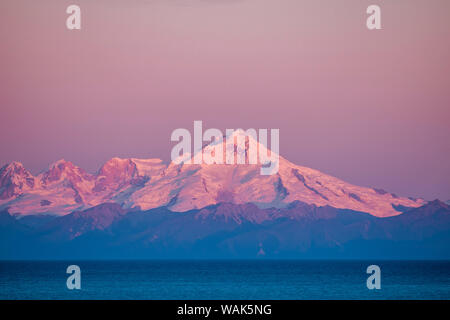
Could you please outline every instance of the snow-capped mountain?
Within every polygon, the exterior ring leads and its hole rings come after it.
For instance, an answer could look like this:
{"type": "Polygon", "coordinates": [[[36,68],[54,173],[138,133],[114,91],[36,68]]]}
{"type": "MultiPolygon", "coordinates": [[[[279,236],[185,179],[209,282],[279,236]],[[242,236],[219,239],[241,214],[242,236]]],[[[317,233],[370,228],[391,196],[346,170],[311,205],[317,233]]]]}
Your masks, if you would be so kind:
{"type": "Polygon", "coordinates": [[[6,165],[0,169],[0,200],[7,200],[19,196],[28,190],[32,190],[35,186],[35,179],[31,173],[27,170],[24,167],[21,163],[17,162],[13,162],[7,165],[6,165]]]}
{"type": "MultiPolygon", "coordinates": [[[[202,208],[219,203],[226,202],[237,204],[253,203],[260,208],[283,208],[295,201],[321,206],[327,206],[363,212],[379,217],[384,217],[397,215],[409,208],[419,207],[425,204],[424,199],[403,198],[379,189],[356,186],[316,170],[296,165],[280,156],[278,173],[271,175],[260,175],[261,164],[229,164],[177,164],[173,162],[167,165],[161,159],[124,159],[114,158],[106,162],[96,174],[90,174],[68,161],[60,160],[50,166],[48,170],[35,177],[17,161],[0,168],[0,208],[7,208],[11,214],[26,215],[41,213],[64,215],[76,210],[84,210],[103,203],[111,202],[120,204],[124,209],[134,208],[144,210],[164,206],[173,211],[179,212],[202,208]]],[[[264,146],[250,137],[243,148],[236,144],[234,139],[225,139],[224,150],[247,154],[252,146],[266,150],[264,146]]],[[[210,144],[203,147],[203,157],[212,151],[214,145],[210,144]]],[[[244,133],[240,131],[234,131],[236,138],[244,133]]]]}

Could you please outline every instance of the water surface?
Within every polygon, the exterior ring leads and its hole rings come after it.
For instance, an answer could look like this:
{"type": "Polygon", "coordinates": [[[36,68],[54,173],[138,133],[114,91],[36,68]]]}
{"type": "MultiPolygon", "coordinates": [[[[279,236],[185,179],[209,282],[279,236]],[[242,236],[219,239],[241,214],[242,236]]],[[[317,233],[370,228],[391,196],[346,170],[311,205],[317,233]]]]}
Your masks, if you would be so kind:
{"type": "Polygon", "coordinates": [[[450,299],[450,261],[270,261],[266,260],[248,261],[225,261],[0,261],[0,299],[7,299],[450,299]],[[66,267],[72,263],[81,267],[81,290],[68,290],[66,286],[66,267]],[[381,290],[368,290],[366,286],[366,267],[376,263],[381,269],[381,290]]]}

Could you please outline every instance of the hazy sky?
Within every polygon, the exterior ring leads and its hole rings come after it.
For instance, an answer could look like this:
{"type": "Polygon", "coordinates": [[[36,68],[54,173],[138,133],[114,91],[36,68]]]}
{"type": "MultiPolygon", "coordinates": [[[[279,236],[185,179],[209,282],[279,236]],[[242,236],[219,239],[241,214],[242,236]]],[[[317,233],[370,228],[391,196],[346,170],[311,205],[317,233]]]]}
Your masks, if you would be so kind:
{"type": "Polygon", "coordinates": [[[450,0],[161,0],[38,0],[1,0],[0,5],[0,107],[0,165],[18,159],[35,174],[62,157],[92,172],[112,156],[170,159],[170,133],[177,128],[192,128],[194,120],[203,120],[204,128],[280,128],[280,153],[294,163],[314,168],[359,185],[382,188],[400,195],[450,200],[450,0]],[[82,8],[82,31],[70,31],[65,28],[66,6],[77,3],[82,8]],[[382,9],[382,31],[370,31],[365,28],[366,9],[369,4],[379,4],[382,9]]]}

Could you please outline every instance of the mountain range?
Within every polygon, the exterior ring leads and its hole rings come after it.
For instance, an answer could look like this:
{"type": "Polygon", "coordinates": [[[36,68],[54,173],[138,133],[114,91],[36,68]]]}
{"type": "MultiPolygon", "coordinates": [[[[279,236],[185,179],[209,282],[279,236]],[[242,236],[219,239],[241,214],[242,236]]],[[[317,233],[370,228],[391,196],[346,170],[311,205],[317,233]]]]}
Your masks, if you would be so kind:
{"type": "MultiPolygon", "coordinates": [[[[165,164],[159,159],[126,159],[114,158],[106,162],[95,174],[89,173],[67,161],[61,160],[49,166],[47,170],[34,177],[19,161],[0,168],[0,207],[1,259],[104,258],[252,258],[260,257],[297,258],[450,258],[450,206],[443,202],[401,197],[377,188],[359,187],[313,169],[296,165],[280,156],[278,173],[268,176],[260,174],[260,165],[240,164],[165,164]]],[[[235,152],[248,152],[249,145],[258,143],[249,138],[245,146],[233,145],[235,152]]]]}
{"type": "Polygon", "coordinates": [[[116,203],[105,203],[83,211],[77,211],[63,216],[29,215],[17,220],[6,211],[0,212],[0,258],[13,260],[26,259],[174,259],[284,258],[299,259],[450,259],[450,206],[436,199],[421,207],[412,209],[402,214],[385,218],[376,217],[366,213],[326,206],[319,207],[295,201],[283,209],[270,208],[262,209],[253,204],[242,204],[222,203],[184,212],[173,212],[165,206],[145,211],[137,210],[126,210],[116,203]]]}
{"type": "MultiPolygon", "coordinates": [[[[237,204],[253,203],[262,208],[284,208],[294,201],[298,201],[319,206],[327,206],[364,212],[379,217],[384,217],[397,215],[409,208],[419,207],[427,203],[422,199],[404,198],[377,188],[369,188],[356,186],[316,170],[296,165],[280,156],[278,173],[271,175],[260,175],[260,165],[242,164],[229,165],[225,164],[165,164],[159,159],[126,159],[114,158],[108,161],[94,174],[89,173],[68,161],[60,160],[50,165],[46,171],[34,177],[20,162],[13,162],[0,168],[0,208],[7,208],[11,214],[20,215],[41,214],[64,215],[74,211],[87,209],[106,202],[118,203],[124,208],[146,210],[163,206],[173,211],[179,212],[202,208],[223,202],[229,202],[237,204]]],[[[250,143],[261,147],[259,143],[249,138],[250,142],[239,151],[239,145],[234,145],[236,153],[248,151],[250,143]]],[[[237,131],[236,136],[244,133],[237,131]]]]}

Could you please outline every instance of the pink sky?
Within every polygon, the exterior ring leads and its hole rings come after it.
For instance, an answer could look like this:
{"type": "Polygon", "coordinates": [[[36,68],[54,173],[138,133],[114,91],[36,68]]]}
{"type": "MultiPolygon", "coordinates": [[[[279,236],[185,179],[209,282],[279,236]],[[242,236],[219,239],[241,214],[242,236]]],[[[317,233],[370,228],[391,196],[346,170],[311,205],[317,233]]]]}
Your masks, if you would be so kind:
{"type": "Polygon", "coordinates": [[[170,159],[170,132],[181,127],[191,129],[195,120],[203,120],[204,128],[280,128],[280,154],[294,163],[314,168],[358,185],[384,188],[401,195],[450,200],[450,19],[450,1],[446,0],[163,0],[72,0],[2,0],[0,4],[0,93],[0,165],[18,159],[35,174],[62,157],[90,171],[96,171],[104,161],[114,156],[170,159]],[[76,3],[82,7],[82,31],[70,31],[65,28],[66,6],[76,3]],[[369,4],[381,5],[383,31],[370,31],[365,28],[366,9],[369,4]]]}

